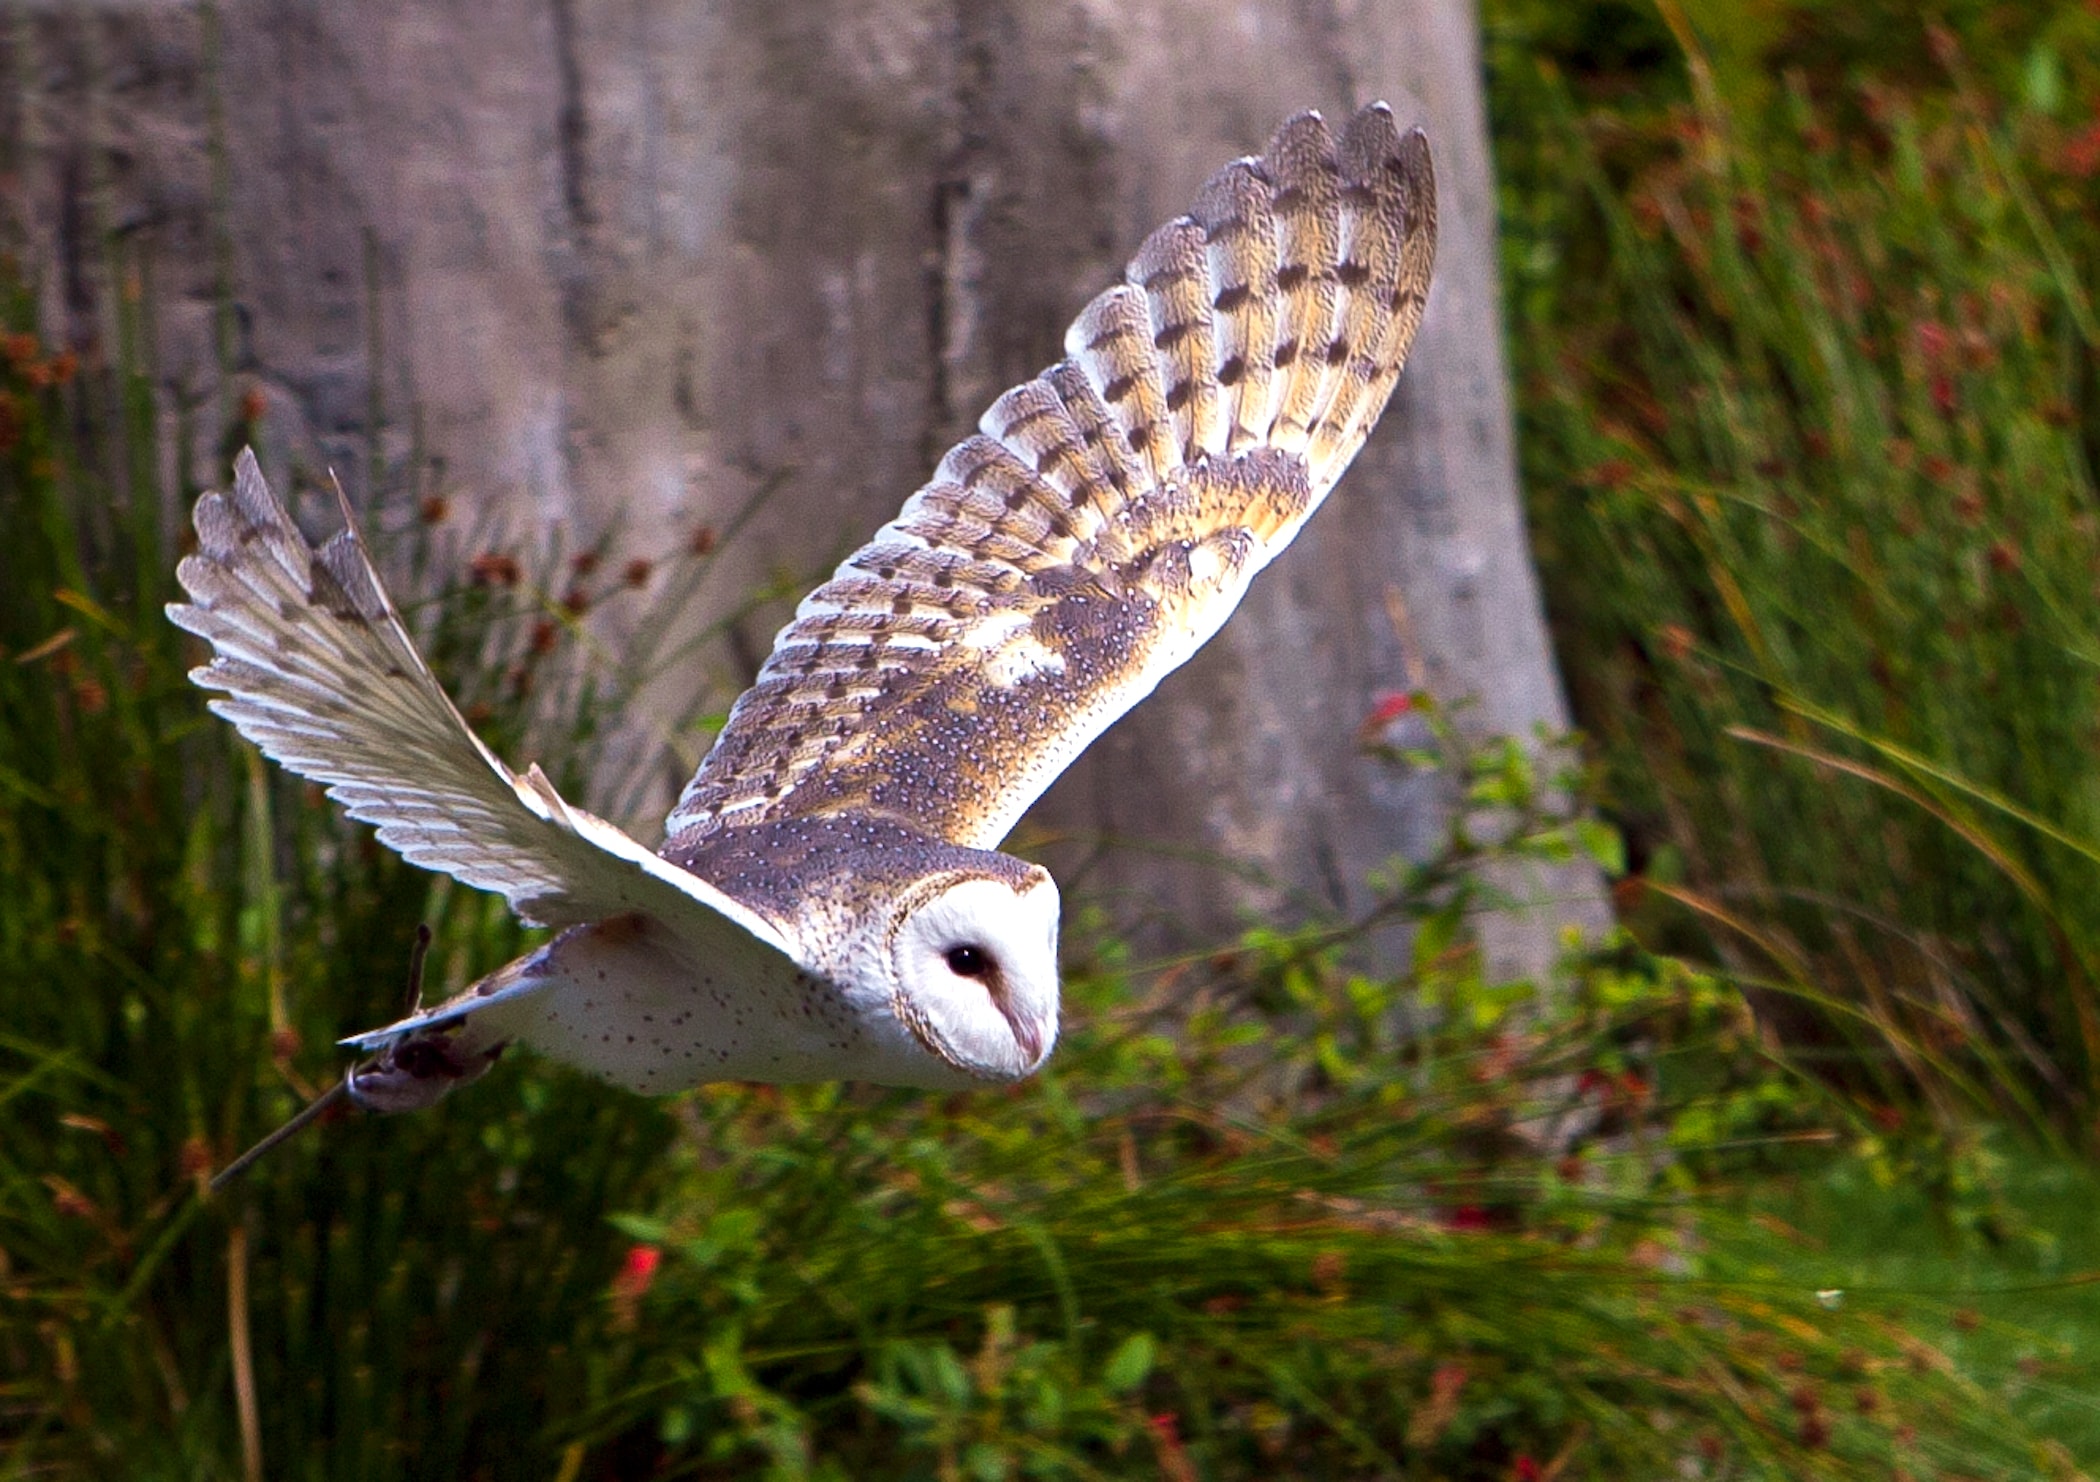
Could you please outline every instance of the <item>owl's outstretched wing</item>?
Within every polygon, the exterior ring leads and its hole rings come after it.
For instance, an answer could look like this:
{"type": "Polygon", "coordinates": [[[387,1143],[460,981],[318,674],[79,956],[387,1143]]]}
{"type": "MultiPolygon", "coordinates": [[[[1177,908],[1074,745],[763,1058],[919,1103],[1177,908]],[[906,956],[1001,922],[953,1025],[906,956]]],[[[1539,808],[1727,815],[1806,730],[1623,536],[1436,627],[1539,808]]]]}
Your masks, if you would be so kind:
{"type": "Polygon", "coordinates": [[[1082,749],[1215,634],[1260,569],[1289,542],[1345,470],[1385,406],[1421,319],[1434,256],[1434,184],[1428,146],[1377,103],[1353,116],[1337,142],[1316,112],[1283,123],[1261,158],[1237,160],[1208,181],[1191,213],[1155,231],[1130,264],[1125,282],[1094,299],[1066,334],[1067,359],[1001,397],[890,524],[805,600],[667,821],[667,853],[719,826],[787,816],[848,813],[887,817],[959,844],[991,848],[1082,749]]]}
{"type": "Polygon", "coordinates": [[[264,481],[251,450],[239,455],[231,494],[202,496],[193,515],[200,548],[181,562],[177,574],[192,603],[168,605],[170,620],[212,643],[216,657],[190,674],[197,685],[226,692],[210,706],[268,755],[298,774],[322,783],[353,817],[378,825],[378,837],[411,862],[503,896],[528,923],[557,926],[637,910],[680,924],[698,941],[711,931],[748,934],[785,953],[786,946],[772,925],[603,821],[566,803],[536,765],[520,776],[503,765],[471,731],[418,654],[344,509],[346,527],[315,552],[264,481]]]}

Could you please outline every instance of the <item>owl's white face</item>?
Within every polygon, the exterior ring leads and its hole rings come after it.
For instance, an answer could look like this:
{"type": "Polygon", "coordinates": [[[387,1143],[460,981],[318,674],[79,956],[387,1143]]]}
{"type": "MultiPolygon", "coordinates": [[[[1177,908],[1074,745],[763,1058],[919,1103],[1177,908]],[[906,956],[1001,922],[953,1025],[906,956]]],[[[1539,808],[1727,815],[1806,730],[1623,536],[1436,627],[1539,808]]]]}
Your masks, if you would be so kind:
{"type": "Polygon", "coordinates": [[[1048,873],[1036,868],[1020,890],[1002,880],[966,876],[932,880],[904,901],[890,938],[896,1015],[932,1055],[971,1076],[992,1081],[1014,1080],[1030,1074],[1048,1058],[1057,1037],[1059,997],[1057,961],[1059,895],[1048,873]]]}

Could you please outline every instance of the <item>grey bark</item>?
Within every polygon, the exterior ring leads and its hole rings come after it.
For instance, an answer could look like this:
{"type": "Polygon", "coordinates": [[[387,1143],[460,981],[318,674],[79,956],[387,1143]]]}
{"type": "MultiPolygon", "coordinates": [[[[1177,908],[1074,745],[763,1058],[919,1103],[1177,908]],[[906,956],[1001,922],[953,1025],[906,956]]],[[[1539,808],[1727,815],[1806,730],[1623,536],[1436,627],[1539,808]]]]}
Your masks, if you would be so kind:
{"type": "MultiPolygon", "coordinates": [[[[1391,411],[1337,494],[1213,645],[1107,736],[1033,812],[1030,829],[1068,879],[1199,940],[1256,911],[1361,906],[1371,869],[1440,840],[1448,797],[1435,777],[1395,775],[1360,754],[1358,726],[1378,695],[1423,679],[1480,736],[1564,725],[1515,490],[1496,295],[1492,199],[1472,7],[1458,0],[717,0],[368,0],[173,8],[139,3],[12,13],[8,161],[52,325],[83,346],[107,336],[109,284],[98,282],[97,229],[150,244],[163,376],[172,400],[208,401],[232,385],[265,397],[273,441],[342,472],[354,491],[404,482],[590,532],[615,519],[639,541],[723,520],[761,485],[779,489],[726,559],[740,576],[823,570],[885,519],[996,394],[1058,356],[1062,328],[1155,224],[1184,209],[1206,175],[1308,103],[1336,113],[1380,95],[1429,128],[1440,178],[1442,246],[1426,325],[1391,411]]],[[[1499,971],[1535,971],[1551,958],[1556,922],[1602,920],[1595,875],[1576,868],[1530,882],[1546,905],[1489,923],[1486,944],[1499,971]]],[[[769,608],[682,680],[734,687],[786,612],[769,608]]]]}

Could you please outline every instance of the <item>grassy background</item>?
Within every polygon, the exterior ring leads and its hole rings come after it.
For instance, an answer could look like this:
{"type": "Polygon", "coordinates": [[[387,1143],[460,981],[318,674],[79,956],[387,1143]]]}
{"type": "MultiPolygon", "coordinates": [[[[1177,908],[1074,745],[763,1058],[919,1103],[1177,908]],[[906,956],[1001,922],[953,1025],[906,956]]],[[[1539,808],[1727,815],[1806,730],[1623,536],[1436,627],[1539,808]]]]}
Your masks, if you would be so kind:
{"type": "MultiPolygon", "coordinates": [[[[1768,1],[1707,9],[1493,0],[1485,7],[1527,481],[1560,643],[1613,831],[1555,815],[1514,749],[1391,758],[1460,772],[1476,805],[1515,821],[1502,849],[1623,861],[1628,940],[1570,963],[1550,991],[1482,982],[1466,936],[1486,829],[1390,882],[1388,909],[1415,922],[1414,970],[1388,983],[1346,969],[1348,926],[1252,935],[1200,960],[1137,964],[1086,918],[1069,926],[1071,1034],[1051,1072],[1014,1092],[955,1098],[721,1087],[659,1106],[524,1062],[421,1117],[331,1123],[213,1201],[203,1177],[337,1072],[333,1038],[396,1011],[414,922],[438,928],[437,973],[458,982],[519,945],[499,906],[410,871],[241,747],[181,677],[192,656],[163,617],[188,489],[162,489],[150,292],[120,297],[100,363],[44,347],[17,283],[0,313],[0,958],[11,970],[0,1028],[0,1476],[784,1477],[2036,1478],[2100,1467],[2095,1202],[2095,576],[2094,175],[2100,168],[2100,13],[2087,4],[1948,7],[1936,32],[1906,8],[1768,1]]],[[[602,703],[647,674],[589,663],[583,611],[643,595],[585,553],[520,563],[407,492],[381,519],[426,594],[415,620],[477,725],[569,782],[602,703]]],[[[231,449],[254,432],[232,423],[174,426],[181,443],[231,449]]],[[[700,552],[645,583],[670,602],[708,573],[700,552]]]]}
{"type": "Polygon", "coordinates": [[[2092,988],[2100,945],[2095,579],[2100,559],[2092,470],[2100,445],[2092,178],[2100,166],[2100,14],[2086,4],[1949,7],[1942,26],[1899,6],[1506,7],[1495,50],[1512,296],[1527,479],[1561,656],[1605,776],[1605,797],[1649,883],[1650,937],[1718,954],[1747,975],[1836,991],[1870,1023],[1864,1039],[1825,1020],[1880,1096],[1962,1099],[2090,1146],[2100,1061],[2092,988]]]}

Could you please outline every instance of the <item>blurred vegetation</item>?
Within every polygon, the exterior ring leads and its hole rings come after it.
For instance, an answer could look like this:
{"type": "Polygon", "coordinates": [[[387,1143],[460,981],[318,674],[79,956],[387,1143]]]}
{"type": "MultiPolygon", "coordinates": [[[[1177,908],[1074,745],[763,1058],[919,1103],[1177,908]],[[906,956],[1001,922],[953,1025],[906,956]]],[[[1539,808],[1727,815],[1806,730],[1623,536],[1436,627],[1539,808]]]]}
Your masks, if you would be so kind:
{"type": "MultiPolygon", "coordinates": [[[[392,1011],[411,921],[432,919],[453,982],[517,946],[501,908],[408,870],[204,715],[182,676],[187,651],[160,615],[174,555],[151,477],[110,454],[155,435],[140,371],[85,367],[10,329],[4,379],[6,568],[0,708],[6,767],[4,949],[17,969],[0,1053],[0,1430],[9,1475],[237,1475],[248,1463],[319,1477],[1360,1475],[1793,1477],[2067,1470],[2008,1407],[2018,1396],[1963,1374],[1924,1325],[1760,1267],[1773,1241],[1700,1197],[1701,1182],[1842,1134],[1848,1113],[1773,1060],[1731,988],[1628,947],[1575,964],[1553,994],[1483,982],[1465,934],[1483,854],[1611,853],[1610,835],[1548,811],[1520,748],[1465,757],[1424,697],[1407,766],[1446,767],[1472,799],[1444,855],[1394,878],[1387,908],[1415,925],[1416,972],[1377,983],[1339,965],[1356,922],[1140,971],[1086,923],[1073,931],[1072,1032],[1053,1073],[1007,1093],[941,1099],[846,1089],[712,1088],[665,1109],[526,1062],[423,1118],[342,1121],[285,1150],[224,1199],[203,1196],[204,1176],[333,1073],[333,1037],[392,1011]]],[[[591,562],[538,571],[451,532],[427,501],[403,533],[445,594],[424,609],[427,641],[488,676],[465,703],[492,732],[559,765],[589,728],[590,687],[550,682],[537,726],[518,703],[547,648],[545,612],[594,600],[544,597],[591,562]]]]}
{"type": "MultiPolygon", "coordinates": [[[[1514,745],[1466,753],[1425,696],[1392,698],[1414,745],[1384,763],[1441,770],[1467,801],[1439,858],[1393,871],[1377,918],[1247,938],[1188,961],[1136,963],[1091,919],[1068,923],[1068,1035],[1050,1072],[1009,1092],[942,1098],[845,1088],[714,1088],[659,1105],[523,1060],[420,1117],[327,1123],[215,1200],[203,1179],[339,1071],[333,1038],[396,1013],[415,922],[436,926],[434,973],[456,986],[519,947],[500,905],[406,868],[210,718],[182,673],[198,656],[165,620],[191,451],[255,438],[255,406],[181,412],[157,400],[149,266],[113,241],[106,341],[83,357],[42,344],[19,282],[0,301],[0,963],[0,1477],[859,1477],[2070,1478],[2100,1462],[2092,1168],[2031,1141],[2087,1147],[2100,1043],[2087,1035],[2100,906],[2093,884],[2093,174],[2100,169],[2100,14],[2087,5],[1948,8],[1936,33],[1905,8],[1766,3],[1693,10],[1489,0],[1488,36],[1528,478],[1560,640],[1616,831],[1565,815],[1514,745]],[[1615,869],[1633,936],[1574,956],[1549,985],[1488,983],[1467,938],[1484,860],[1582,850],[1615,869]],[[1413,926],[1413,969],[1387,982],[1350,970],[1349,942],[1394,916],[1413,926]]],[[[607,601],[679,603],[710,570],[713,531],[664,570],[607,569],[596,551],[528,557],[455,520],[441,492],[401,486],[368,517],[438,669],[494,744],[596,798],[620,788],[576,765],[608,703],[650,680],[656,656],[594,652],[586,614],[607,601]]]]}
{"type": "MultiPolygon", "coordinates": [[[[501,908],[408,870],[204,714],[182,676],[188,650],[157,609],[173,592],[164,505],[149,475],[109,454],[154,439],[141,371],[80,365],[13,328],[6,339],[0,721],[11,806],[0,818],[0,930],[14,974],[0,1054],[0,1431],[9,1475],[237,1475],[245,1453],[312,1477],[1237,1475],[1626,1476],[1691,1465],[1712,1476],[1876,1476],[1958,1460],[2010,1478],[2048,1461],[1995,1394],[1866,1301],[1828,1308],[1799,1277],[1767,1278],[1724,1250],[1755,1227],[1699,1206],[1697,1174],[1817,1136],[1842,1113],[1768,1058],[1739,997],[1722,983],[1628,948],[1576,964],[1556,995],[1483,982],[1465,935],[1482,855],[1613,847],[1593,826],[1551,815],[1520,748],[1466,757],[1422,697],[1421,749],[1389,758],[1463,778],[1473,805],[1444,856],[1395,877],[1387,910],[1415,923],[1417,971],[1399,983],[1356,977],[1339,964],[1355,923],[1138,972],[1097,929],[1075,929],[1071,1037],[1053,1073],[1011,1092],[941,1099],[840,1088],[710,1088],[667,1109],[524,1063],[423,1118],[342,1121],[281,1152],[223,1199],[203,1195],[204,1176],[333,1073],[333,1037],[392,1011],[411,921],[432,919],[454,982],[517,946],[501,908]]],[[[538,639],[556,575],[448,538],[442,507],[421,505],[407,530],[429,575],[460,574],[424,612],[430,644],[500,678],[465,701],[495,733],[560,764],[596,701],[574,683],[529,726],[520,676],[564,657],[538,639]]]]}
{"type": "Polygon", "coordinates": [[[1887,1103],[1990,1113],[2090,1149],[2100,1108],[2100,650],[2096,284],[2100,286],[2100,11],[2088,4],[1845,5],[1512,4],[1491,5],[1493,82],[1525,470],[1558,643],[1580,724],[1597,743],[1605,809],[1625,829],[1637,873],[1621,897],[1643,939],[1836,1000],[1825,1012],[1781,1011],[1799,1046],[1887,1103]]]}

